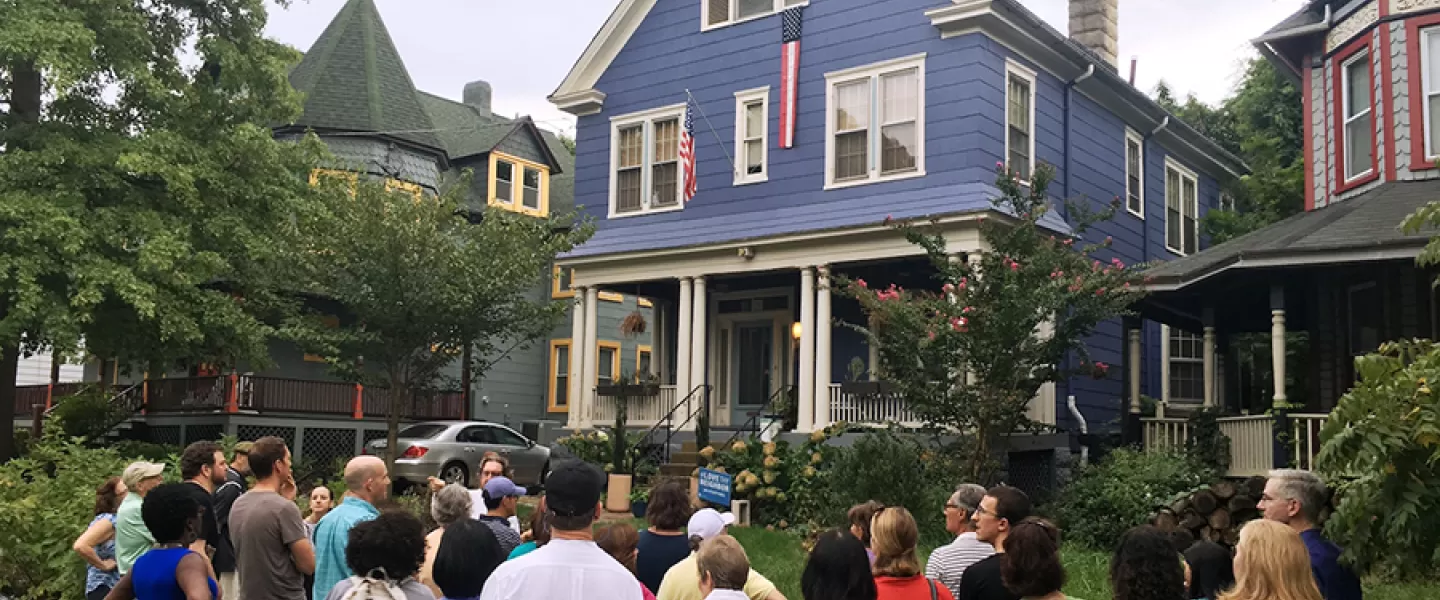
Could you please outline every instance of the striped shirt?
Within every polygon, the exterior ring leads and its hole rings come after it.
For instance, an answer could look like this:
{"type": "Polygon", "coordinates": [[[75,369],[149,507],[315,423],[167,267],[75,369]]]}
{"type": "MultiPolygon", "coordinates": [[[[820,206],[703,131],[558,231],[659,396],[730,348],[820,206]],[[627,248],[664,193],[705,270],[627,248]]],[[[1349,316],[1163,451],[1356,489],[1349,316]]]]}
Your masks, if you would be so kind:
{"type": "Polygon", "coordinates": [[[938,580],[951,590],[959,590],[961,578],[965,570],[972,565],[994,554],[994,547],[988,543],[980,542],[974,532],[966,532],[958,536],[952,543],[935,549],[929,556],[925,570],[925,576],[938,580]]]}

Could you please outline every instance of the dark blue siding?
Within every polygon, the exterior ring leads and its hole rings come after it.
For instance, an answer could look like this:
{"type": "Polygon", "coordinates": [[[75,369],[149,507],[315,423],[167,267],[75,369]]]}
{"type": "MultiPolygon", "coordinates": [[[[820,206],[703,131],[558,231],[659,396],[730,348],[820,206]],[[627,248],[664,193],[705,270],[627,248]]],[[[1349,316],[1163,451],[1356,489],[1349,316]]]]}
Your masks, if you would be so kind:
{"type": "MultiPolygon", "coordinates": [[[[599,222],[596,237],[572,254],[578,256],[659,249],[877,223],[887,215],[899,218],[985,209],[994,193],[994,165],[1004,154],[1005,59],[1012,59],[1037,72],[1035,134],[1037,159],[1057,167],[1051,195],[1103,205],[1124,193],[1124,122],[1079,92],[1072,94],[1067,141],[1066,83],[978,32],[943,40],[922,13],[936,6],[935,0],[831,0],[806,8],[800,72],[796,147],[777,149],[780,17],[775,16],[701,33],[694,0],[659,0],[595,87],[607,95],[603,112],[578,119],[575,199],[599,222]],[[824,191],[826,73],[919,54],[925,53],[925,177],[824,191]],[[611,118],[684,102],[688,89],[705,115],[695,120],[700,193],[681,211],[608,220],[611,118]],[[727,154],[734,156],[734,91],[770,86],[769,182],[735,187],[727,154]]],[[[1173,258],[1164,247],[1164,147],[1147,137],[1145,148],[1145,220],[1120,210],[1114,219],[1089,230],[1087,242],[1113,236],[1114,246],[1096,257],[1134,263],[1173,258]]],[[[1064,395],[1073,393],[1091,424],[1108,423],[1118,417],[1126,391],[1122,328],[1118,320],[1101,326],[1088,341],[1091,358],[1117,366],[1108,380],[1072,380],[1056,391],[1061,424],[1070,423],[1064,395]]],[[[1159,326],[1145,324],[1143,393],[1159,396],[1159,326]]],[[[864,340],[837,326],[832,350],[834,380],[842,379],[851,356],[865,356],[864,340]]],[[[1200,172],[1201,216],[1218,201],[1217,181],[1200,172]]]]}

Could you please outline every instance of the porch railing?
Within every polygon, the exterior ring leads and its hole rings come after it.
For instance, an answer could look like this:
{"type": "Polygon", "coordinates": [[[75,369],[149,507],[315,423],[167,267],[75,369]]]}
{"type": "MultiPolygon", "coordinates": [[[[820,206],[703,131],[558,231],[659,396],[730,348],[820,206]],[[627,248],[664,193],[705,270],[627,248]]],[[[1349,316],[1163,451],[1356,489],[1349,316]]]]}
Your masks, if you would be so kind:
{"type": "MultiPolygon", "coordinates": [[[[1274,417],[1268,415],[1224,417],[1217,419],[1220,430],[1230,441],[1230,467],[1226,475],[1233,477],[1245,477],[1263,475],[1276,466],[1274,423],[1274,417]]],[[[1286,462],[1300,469],[1313,469],[1320,447],[1319,432],[1329,416],[1321,414],[1289,414],[1292,454],[1286,462]]],[[[1177,418],[1142,418],[1143,443],[1146,450],[1184,447],[1189,435],[1188,420],[1177,418]]]]}
{"type": "MultiPolygon", "coordinates": [[[[675,385],[660,385],[657,395],[643,396],[629,396],[626,417],[627,426],[650,427],[666,417],[678,401],[675,385]]],[[[617,396],[598,396],[597,400],[591,408],[590,417],[592,426],[602,426],[614,422],[617,396]]],[[[689,417],[687,412],[680,416],[689,417]]]]}
{"type": "Polygon", "coordinates": [[[879,425],[895,423],[905,427],[922,427],[923,421],[909,409],[903,399],[897,394],[890,393],[868,394],[854,394],[843,391],[841,384],[832,384],[829,389],[830,397],[829,422],[844,422],[859,425],[879,425]]]}
{"type": "Polygon", "coordinates": [[[353,415],[357,389],[354,383],[305,380],[255,376],[241,376],[239,380],[239,409],[266,413],[310,413],[340,415],[353,415]]]}
{"type": "Polygon", "coordinates": [[[81,390],[85,384],[77,382],[55,384],[51,390],[51,384],[16,386],[16,393],[13,406],[15,418],[21,418],[32,414],[33,407],[37,405],[47,408],[62,397],[74,394],[81,390]]]}
{"type": "Polygon", "coordinates": [[[149,380],[146,385],[146,412],[212,412],[226,409],[229,396],[230,378],[226,376],[206,376],[201,377],[167,378],[149,380]]]}

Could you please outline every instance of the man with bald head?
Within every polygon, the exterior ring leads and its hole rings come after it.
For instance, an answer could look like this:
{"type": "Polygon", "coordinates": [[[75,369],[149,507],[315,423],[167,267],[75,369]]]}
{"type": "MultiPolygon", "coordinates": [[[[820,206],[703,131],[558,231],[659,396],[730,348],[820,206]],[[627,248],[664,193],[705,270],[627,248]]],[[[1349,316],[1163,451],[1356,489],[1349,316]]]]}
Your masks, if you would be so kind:
{"type": "Polygon", "coordinates": [[[351,576],[346,560],[346,551],[350,530],[358,523],[371,520],[380,516],[375,504],[389,497],[390,481],[385,464],[380,458],[372,456],[361,456],[351,459],[347,464],[343,475],[347,490],[342,503],[323,517],[316,526],[314,534],[316,565],[312,597],[318,599],[324,599],[335,584],[351,576]]]}

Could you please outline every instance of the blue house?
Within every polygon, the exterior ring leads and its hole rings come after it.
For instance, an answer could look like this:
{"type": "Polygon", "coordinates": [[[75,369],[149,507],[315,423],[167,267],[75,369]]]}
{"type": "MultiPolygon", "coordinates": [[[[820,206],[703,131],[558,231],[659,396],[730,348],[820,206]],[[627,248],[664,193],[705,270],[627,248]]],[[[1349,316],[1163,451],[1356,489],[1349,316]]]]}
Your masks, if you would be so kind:
{"type": "MultiPolygon", "coordinates": [[[[1094,235],[1114,237],[1113,256],[1129,263],[1175,259],[1202,249],[1198,220],[1224,204],[1222,189],[1245,172],[1243,163],[1156,105],[1116,72],[1118,0],[1071,0],[1069,38],[1013,0],[622,0],[550,100],[578,117],[575,201],[599,223],[596,237],[560,260],[578,293],[572,338],[594,340],[597,294],[618,292],[651,298],[656,305],[655,370],[662,382],[660,400],[631,419],[657,419],[688,398],[691,411],[709,405],[712,426],[738,426],[787,392],[798,404],[797,431],[812,431],[833,422],[914,422],[901,401],[852,398],[839,384],[870,377],[875,358],[862,336],[844,325],[864,322],[859,306],[829,291],[835,273],[902,285],[934,285],[921,251],[882,223],[887,219],[936,218],[958,260],[986,250],[976,224],[991,211],[997,161],[1027,176],[1043,161],[1056,167],[1052,195],[1106,204],[1120,196],[1126,208],[1094,235]],[[693,171],[684,158],[693,146],[693,171]]],[[[1204,400],[1198,342],[1154,323],[1115,321],[1098,330],[1089,342],[1094,359],[1126,366],[1146,394],[1199,404],[1204,400]]],[[[1064,399],[1072,394],[1090,424],[1114,422],[1127,391],[1117,368],[1113,380],[1072,380],[1041,394],[1031,408],[1032,418],[1065,426],[1072,420],[1064,399]]],[[[594,381],[595,345],[580,344],[569,393],[582,407],[604,402],[581,381],[594,381]]],[[[585,426],[586,411],[571,411],[571,425],[585,426]]],[[[1052,226],[1066,232],[1062,213],[1052,226]]]]}

